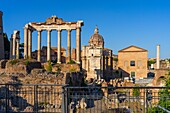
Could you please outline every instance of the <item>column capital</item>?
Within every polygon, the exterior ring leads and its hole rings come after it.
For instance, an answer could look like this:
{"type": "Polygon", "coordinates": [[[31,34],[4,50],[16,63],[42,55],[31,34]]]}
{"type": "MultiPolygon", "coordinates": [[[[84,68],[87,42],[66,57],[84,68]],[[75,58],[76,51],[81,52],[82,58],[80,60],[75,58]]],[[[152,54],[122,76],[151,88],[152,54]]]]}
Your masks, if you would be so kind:
{"type": "Polygon", "coordinates": [[[63,30],[61,29],[57,29],[57,32],[61,32],[63,30]]]}
{"type": "Polygon", "coordinates": [[[51,32],[53,30],[51,29],[47,29],[47,32],[51,32]]]}
{"type": "Polygon", "coordinates": [[[73,30],[71,29],[65,29],[69,32],[71,32],[73,30]]]}
{"type": "Polygon", "coordinates": [[[42,32],[42,30],[41,29],[37,29],[37,32],[42,32]]]}
{"type": "Polygon", "coordinates": [[[29,32],[30,30],[31,34],[34,30],[32,29],[28,29],[29,32]]]}

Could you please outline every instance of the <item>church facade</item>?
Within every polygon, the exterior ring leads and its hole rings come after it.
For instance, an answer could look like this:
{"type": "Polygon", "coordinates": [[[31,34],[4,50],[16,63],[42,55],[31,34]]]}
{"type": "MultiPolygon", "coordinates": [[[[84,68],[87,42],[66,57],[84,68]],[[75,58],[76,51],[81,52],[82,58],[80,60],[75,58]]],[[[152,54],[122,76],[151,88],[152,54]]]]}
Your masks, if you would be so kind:
{"type": "Polygon", "coordinates": [[[94,79],[101,80],[99,79],[104,78],[105,72],[110,71],[111,71],[113,66],[112,65],[112,50],[107,48],[104,48],[104,41],[103,37],[99,34],[98,29],[99,28],[95,28],[94,33],[91,37],[88,43],[88,45],[82,47],[82,59],[81,57],[82,63],[82,68],[87,71],[87,78],[85,79],[94,79]]]}

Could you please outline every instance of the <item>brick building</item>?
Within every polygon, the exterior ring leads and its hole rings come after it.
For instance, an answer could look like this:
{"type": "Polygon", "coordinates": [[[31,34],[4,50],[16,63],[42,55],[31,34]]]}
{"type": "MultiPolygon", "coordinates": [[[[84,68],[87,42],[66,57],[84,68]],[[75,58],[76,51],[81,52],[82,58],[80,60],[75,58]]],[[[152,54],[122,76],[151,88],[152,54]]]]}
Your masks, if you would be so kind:
{"type": "MultiPolygon", "coordinates": [[[[47,60],[47,46],[43,46],[41,50],[41,62],[46,62],[47,60]]],[[[58,51],[57,47],[51,47],[51,61],[56,61],[57,59],[57,51],[58,51]]],[[[66,49],[65,48],[61,48],[61,63],[66,63],[66,49]]],[[[36,50],[32,52],[32,58],[37,60],[37,50],[36,50]]]]}
{"type": "Polygon", "coordinates": [[[146,78],[147,76],[147,67],[148,55],[148,51],[142,48],[135,46],[133,46],[133,45],[118,51],[118,66],[119,70],[123,71],[122,72],[122,75],[125,77],[132,78],[130,79],[135,78],[136,80],[146,78]]]}

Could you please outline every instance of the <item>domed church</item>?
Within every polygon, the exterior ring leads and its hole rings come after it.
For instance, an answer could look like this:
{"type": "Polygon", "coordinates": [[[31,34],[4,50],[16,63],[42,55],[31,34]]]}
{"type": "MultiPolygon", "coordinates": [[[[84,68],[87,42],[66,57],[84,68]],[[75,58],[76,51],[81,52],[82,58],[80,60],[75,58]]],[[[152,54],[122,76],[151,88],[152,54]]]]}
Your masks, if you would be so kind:
{"type": "Polygon", "coordinates": [[[94,31],[94,33],[90,38],[88,45],[82,47],[82,68],[86,70],[87,72],[87,78],[85,79],[92,79],[90,78],[97,80],[103,79],[106,71],[111,71],[112,69],[112,50],[107,48],[104,48],[104,39],[99,33],[99,29],[96,27],[94,31]]]}

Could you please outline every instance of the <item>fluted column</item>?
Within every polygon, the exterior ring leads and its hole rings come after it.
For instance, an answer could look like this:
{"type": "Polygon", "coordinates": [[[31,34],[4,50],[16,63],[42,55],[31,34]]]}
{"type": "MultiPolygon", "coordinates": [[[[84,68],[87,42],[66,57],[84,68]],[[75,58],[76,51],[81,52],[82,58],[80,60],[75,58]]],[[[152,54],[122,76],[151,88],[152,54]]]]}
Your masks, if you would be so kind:
{"type": "Polygon", "coordinates": [[[77,28],[76,31],[76,60],[79,65],[81,62],[81,58],[80,60],[81,54],[81,46],[80,48],[81,42],[81,37],[80,36],[81,28],[77,28]]]}
{"type": "Polygon", "coordinates": [[[20,38],[16,39],[16,59],[19,59],[19,47],[20,39],[18,39],[20,38]]]}
{"type": "Polygon", "coordinates": [[[28,57],[28,30],[25,26],[24,28],[24,59],[27,59],[28,57]]]}
{"type": "Polygon", "coordinates": [[[51,50],[50,52],[51,46],[51,30],[48,30],[48,34],[47,45],[47,61],[51,60],[51,50]]]}
{"type": "Polygon", "coordinates": [[[70,29],[66,30],[68,31],[68,46],[67,44],[68,48],[68,62],[72,61],[71,60],[71,30],[70,29]]]}
{"type": "Polygon", "coordinates": [[[59,63],[60,65],[61,61],[61,30],[58,30],[58,50],[57,54],[58,52],[58,56],[57,63],[59,63]]]}
{"type": "Polygon", "coordinates": [[[13,35],[13,45],[12,50],[13,48],[12,55],[12,59],[15,59],[16,57],[16,49],[15,51],[16,47],[16,41],[15,37],[17,37],[13,35]]]}
{"type": "Polygon", "coordinates": [[[12,57],[13,51],[13,38],[11,36],[10,41],[10,59],[14,58],[12,57]]]}
{"type": "Polygon", "coordinates": [[[29,28],[28,33],[28,58],[31,59],[32,47],[32,32],[29,28]]]}
{"type": "Polygon", "coordinates": [[[38,51],[37,55],[37,59],[40,63],[41,59],[41,31],[39,29],[38,34],[38,49],[37,53],[38,51]]]}

